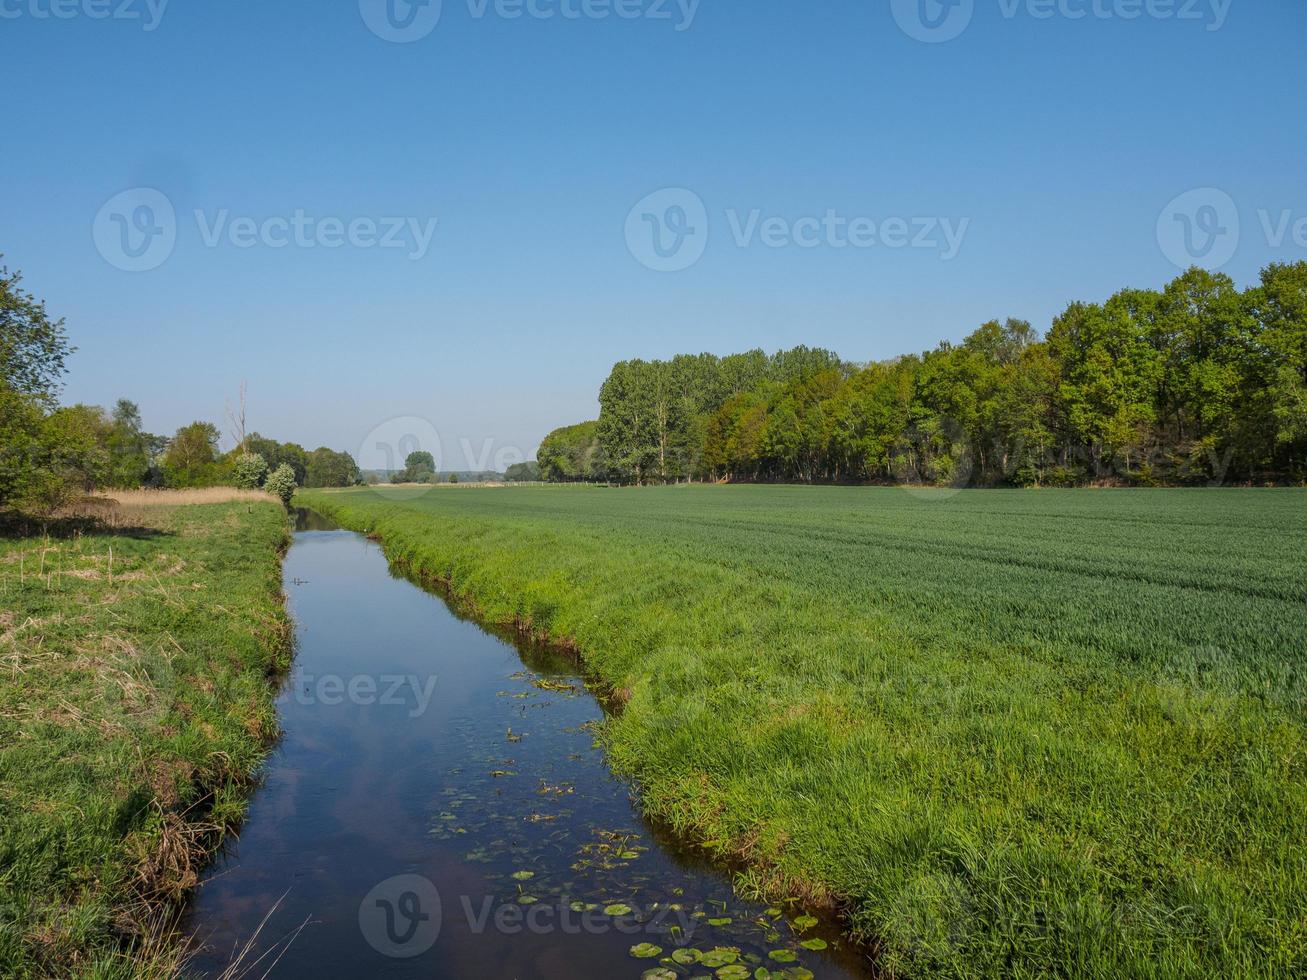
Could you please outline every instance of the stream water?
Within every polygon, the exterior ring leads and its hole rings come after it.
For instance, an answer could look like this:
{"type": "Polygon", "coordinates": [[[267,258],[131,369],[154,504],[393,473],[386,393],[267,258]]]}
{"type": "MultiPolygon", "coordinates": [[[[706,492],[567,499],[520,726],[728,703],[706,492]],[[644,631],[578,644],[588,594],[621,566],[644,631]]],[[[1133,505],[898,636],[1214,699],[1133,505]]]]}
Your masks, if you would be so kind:
{"type": "Polygon", "coordinates": [[[270,759],[243,829],[206,876],[188,913],[187,932],[198,949],[191,970],[215,978],[239,959],[246,976],[484,978],[858,977],[871,975],[864,954],[841,944],[837,930],[792,904],[762,905],[735,898],[729,877],[640,817],[630,784],[609,772],[594,733],[604,714],[569,658],[495,635],[458,614],[445,600],[393,572],[375,543],[302,512],[283,572],[297,636],[296,662],[277,703],[284,735],[270,759]]]}

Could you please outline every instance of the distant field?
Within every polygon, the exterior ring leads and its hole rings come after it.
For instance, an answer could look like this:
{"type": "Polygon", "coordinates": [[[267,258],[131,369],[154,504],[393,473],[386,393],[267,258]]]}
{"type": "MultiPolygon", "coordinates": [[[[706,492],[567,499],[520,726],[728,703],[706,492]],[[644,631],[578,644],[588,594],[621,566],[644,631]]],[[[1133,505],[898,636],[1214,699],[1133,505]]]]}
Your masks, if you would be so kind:
{"type": "Polygon", "coordinates": [[[170,910],[194,883],[206,852],[243,812],[251,775],[277,729],[269,674],[289,661],[289,635],[280,597],[279,549],[288,537],[285,511],[267,495],[191,491],[122,495],[110,518],[117,529],[55,537],[0,538],[0,978],[167,976],[175,968],[178,948],[162,933],[170,910]]]}
{"type": "Polygon", "coordinates": [[[1307,970],[1307,494],[1294,491],[1083,491],[926,493],[898,489],[679,487],[640,490],[487,488],[455,493],[302,492],[301,500],[356,528],[380,533],[391,556],[452,583],[494,620],[521,619],[578,643],[592,669],[631,698],[608,735],[615,764],[639,777],[647,809],[714,848],[752,861],[741,885],[783,894],[802,890],[844,898],[854,927],[879,945],[886,967],[920,975],[1285,976],[1307,970]]]}

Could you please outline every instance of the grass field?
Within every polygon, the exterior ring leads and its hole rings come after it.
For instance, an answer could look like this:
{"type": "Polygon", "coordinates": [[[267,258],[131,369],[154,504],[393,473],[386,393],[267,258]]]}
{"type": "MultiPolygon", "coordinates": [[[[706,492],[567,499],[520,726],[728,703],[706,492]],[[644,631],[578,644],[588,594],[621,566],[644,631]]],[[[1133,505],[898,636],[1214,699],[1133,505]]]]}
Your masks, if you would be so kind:
{"type": "Polygon", "coordinates": [[[638,777],[647,810],[720,852],[749,859],[741,888],[842,899],[852,928],[874,941],[886,969],[910,975],[1283,976],[1307,974],[1307,494],[1293,491],[1088,491],[923,493],[898,489],[678,487],[620,491],[559,488],[413,493],[378,490],[301,493],[301,501],[382,538],[391,556],[471,597],[490,620],[519,621],[575,642],[597,674],[630,699],[607,735],[614,764],[638,777]]]}
{"type": "Polygon", "coordinates": [[[288,664],[289,635],[280,597],[279,551],[287,537],[286,514],[265,495],[225,503],[189,504],[193,496],[132,495],[112,511],[113,529],[48,537],[0,538],[0,977],[75,976],[107,978],[170,973],[181,951],[166,933],[170,912],[195,880],[204,857],[243,810],[244,789],[276,729],[269,673],[288,664]]]}

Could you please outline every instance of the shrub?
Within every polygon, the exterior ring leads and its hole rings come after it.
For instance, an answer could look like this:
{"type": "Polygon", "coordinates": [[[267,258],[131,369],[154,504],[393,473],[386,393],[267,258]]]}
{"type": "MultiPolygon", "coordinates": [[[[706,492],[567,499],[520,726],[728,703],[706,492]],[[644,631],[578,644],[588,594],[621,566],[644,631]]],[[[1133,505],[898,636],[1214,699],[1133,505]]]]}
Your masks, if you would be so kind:
{"type": "Polygon", "coordinates": [[[236,487],[242,489],[255,489],[262,485],[268,474],[268,465],[264,457],[258,453],[244,452],[236,461],[233,472],[233,480],[236,487]]]}
{"type": "Polygon", "coordinates": [[[264,485],[264,489],[280,498],[288,509],[297,487],[294,470],[287,464],[283,463],[268,476],[264,485]]]}

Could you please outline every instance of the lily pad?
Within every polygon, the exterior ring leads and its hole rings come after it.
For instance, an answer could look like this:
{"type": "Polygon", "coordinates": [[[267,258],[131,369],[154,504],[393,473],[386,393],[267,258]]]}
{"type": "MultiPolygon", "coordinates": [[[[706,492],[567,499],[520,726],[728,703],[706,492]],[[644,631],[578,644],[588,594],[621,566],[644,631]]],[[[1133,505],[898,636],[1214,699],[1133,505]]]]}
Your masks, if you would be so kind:
{"type": "Polygon", "coordinates": [[[776,962],[785,963],[792,963],[796,961],[798,957],[796,953],[790,949],[777,949],[769,952],[768,957],[776,962]]]}
{"type": "Polygon", "coordinates": [[[615,903],[604,907],[603,911],[605,915],[616,917],[625,916],[631,914],[632,910],[629,906],[621,903],[615,903]]]}
{"type": "Polygon", "coordinates": [[[707,920],[709,925],[716,927],[721,927],[730,925],[733,920],[729,917],[719,917],[717,918],[711,918],[707,920]]]}
{"type": "Polygon", "coordinates": [[[514,880],[523,881],[531,879],[535,877],[535,872],[527,870],[521,870],[513,873],[511,876],[514,880]]]}
{"type": "Polygon", "coordinates": [[[779,975],[782,980],[813,980],[814,974],[805,967],[797,966],[788,967],[781,971],[779,975]]]}
{"type": "Polygon", "coordinates": [[[824,950],[828,948],[828,943],[824,940],[816,937],[801,941],[799,945],[806,949],[814,951],[824,950]]]}
{"type": "Polygon", "coordinates": [[[748,967],[738,963],[725,966],[717,970],[715,976],[721,980],[749,980],[751,973],[748,967]]]}
{"type": "Polygon", "coordinates": [[[717,947],[701,955],[699,962],[705,967],[713,969],[732,964],[738,960],[739,954],[737,949],[726,947],[717,947]]]}
{"type": "Polygon", "coordinates": [[[778,917],[782,915],[782,909],[771,907],[765,910],[765,914],[773,918],[778,917]]]}
{"type": "Polygon", "coordinates": [[[642,975],[642,980],[679,980],[678,973],[668,968],[658,967],[645,971],[642,975]]]}
{"type": "Polygon", "coordinates": [[[670,955],[672,960],[679,965],[692,965],[699,962],[702,954],[698,950],[691,947],[682,947],[674,950],[670,955]]]}
{"type": "Polygon", "coordinates": [[[631,947],[629,951],[633,957],[644,959],[654,958],[661,955],[663,951],[662,947],[646,942],[631,947]]]}
{"type": "Polygon", "coordinates": [[[794,928],[798,931],[804,931],[818,924],[818,919],[809,915],[803,915],[796,918],[793,923],[794,928]]]}
{"type": "Polygon", "coordinates": [[[538,900],[538,898],[534,896],[526,894],[518,896],[516,900],[518,904],[525,905],[535,904],[538,900]]]}

